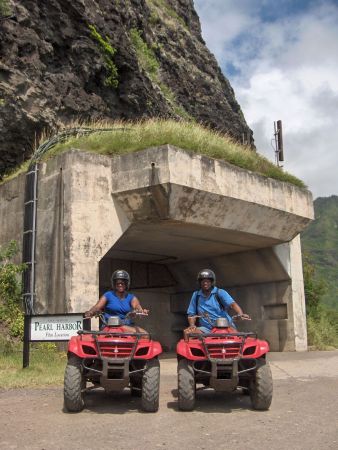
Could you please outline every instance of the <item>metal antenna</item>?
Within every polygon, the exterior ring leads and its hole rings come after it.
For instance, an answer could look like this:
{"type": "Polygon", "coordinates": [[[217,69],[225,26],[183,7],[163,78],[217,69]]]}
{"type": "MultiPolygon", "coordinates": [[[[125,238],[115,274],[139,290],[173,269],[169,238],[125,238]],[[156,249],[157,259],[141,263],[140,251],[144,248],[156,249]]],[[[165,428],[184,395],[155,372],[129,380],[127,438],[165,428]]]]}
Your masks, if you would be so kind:
{"type": "Polygon", "coordinates": [[[283,139],[282,130],[282,122],[283,121],[279,120],[276,122],[274,122],[274,134],[275,146],[274,146],[276,165],[279,167],[284,167],[279,163],[284,161],[283,139]]]}

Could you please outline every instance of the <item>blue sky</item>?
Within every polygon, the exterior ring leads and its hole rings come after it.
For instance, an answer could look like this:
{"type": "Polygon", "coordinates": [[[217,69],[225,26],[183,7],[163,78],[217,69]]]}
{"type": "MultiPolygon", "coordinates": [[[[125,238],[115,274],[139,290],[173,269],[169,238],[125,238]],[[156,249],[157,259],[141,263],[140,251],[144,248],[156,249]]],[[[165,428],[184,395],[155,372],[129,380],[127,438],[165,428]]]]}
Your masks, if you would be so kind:
{"type": "Polygon", "coordinates": [[[285,158],[284,169],[302,179],[313,193],[314,197],[338,194],[338,9],[338,0],[232,0],[193,0],[201,22],[203,37],[208,47],[214,54],[225,76],[229,79],[249,125],[253,129],[257,150],[274,162],[274,152],[270,142],[273,136],[273,121],[283,120],[285,158]]]}

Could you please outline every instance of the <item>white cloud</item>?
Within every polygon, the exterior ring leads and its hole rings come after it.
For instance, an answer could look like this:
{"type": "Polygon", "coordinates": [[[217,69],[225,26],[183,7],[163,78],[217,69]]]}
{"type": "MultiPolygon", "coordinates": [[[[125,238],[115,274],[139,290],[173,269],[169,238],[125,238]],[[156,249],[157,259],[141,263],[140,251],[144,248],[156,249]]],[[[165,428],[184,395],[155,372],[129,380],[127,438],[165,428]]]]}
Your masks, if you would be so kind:
{"type": "MultiPolygon", "coordinates": [[[[338,38],[338,6],[330,2],[308,2],[309,7],[292,15],[276,18],[272,21],[264,21],[259,14],[260,10],[256,1],[245,1],[197,0],[196,5],[202,24],[202,31],[208,46],[215,54],[224,72],[230,62],[237,70],[229,78],[248,123],[252,127],[258,150],[274,161],[274,154],[270,144],[273,133],[273,121],[281,119],[284,125],[285,169],[303,179],[315,196],[326,196],[338,193],[338,183],[335,178],[338,165],[338,38]]],[[[270,8],[274,0],[266,0],[265,6],[270,8]]]]}

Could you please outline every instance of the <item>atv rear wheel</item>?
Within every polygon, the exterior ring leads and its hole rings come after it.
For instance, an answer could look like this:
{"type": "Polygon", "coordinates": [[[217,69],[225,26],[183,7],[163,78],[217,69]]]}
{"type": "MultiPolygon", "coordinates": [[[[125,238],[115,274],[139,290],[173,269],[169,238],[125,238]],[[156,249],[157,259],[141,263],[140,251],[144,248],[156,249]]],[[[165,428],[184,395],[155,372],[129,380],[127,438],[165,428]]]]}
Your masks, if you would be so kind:
{"type": "Polygon", "coordinates": [[[180,410],[186,411],[190,411],[194,409],[195,403],[195,381],[194,370],[191,362],[183,358],[179,361],[178,366],[178,405],[180,410]]]}
{"type": "Polygon", "coordinates": [[[273,387],[271,370],[268,361],[265,364],[261,366],[256,370],[255,377],[250,386],[250,394],[252,406],[255,410],[268,410],[271,404],[272,399],[273,387]]]}
{"type": "Polygon", "coordinates": [[[81,359],[74,356],[69,358],[65,371],[64,380],[64,405],[66,409],[70,412],[79,412],[83,409],[84,405],[84,393],[86,382],[82,372],[82,368],[81,359]]]}
{"type": "Polygon", "coordinates": [[[160,375],[160,365],[158,360],[159,359],[155,358],[147,361],[145,370],[143,375],[142,384],[142,409],[147,412],[156,412],[159,407],[159,397],[160,375]]]}

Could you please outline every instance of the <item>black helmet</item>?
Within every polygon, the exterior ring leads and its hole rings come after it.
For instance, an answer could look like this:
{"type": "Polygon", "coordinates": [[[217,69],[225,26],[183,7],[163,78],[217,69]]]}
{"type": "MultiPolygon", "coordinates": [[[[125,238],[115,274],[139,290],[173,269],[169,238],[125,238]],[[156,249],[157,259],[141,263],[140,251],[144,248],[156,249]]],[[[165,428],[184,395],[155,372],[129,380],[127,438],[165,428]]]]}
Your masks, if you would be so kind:
{"type": "Polygon", "coordinates": [[[126,289],[129,290],[130,284],[130,278],[129,273],[124,270],[117,270],[113,272],[111,279],[111,283],[113,288],[115,288],[115,284],[117,279],[124,280],[126,283],[126,289]]]}
{"type": "Polygon", "coordinates": [[[199,283],[204,279],[210,279],[212,283],[212,286],[214,286],[216,282],[216,276],[214,272],[212,270],[208,269],[202,269],[198,274],[198,275],[197,279],[199,283]]]}

